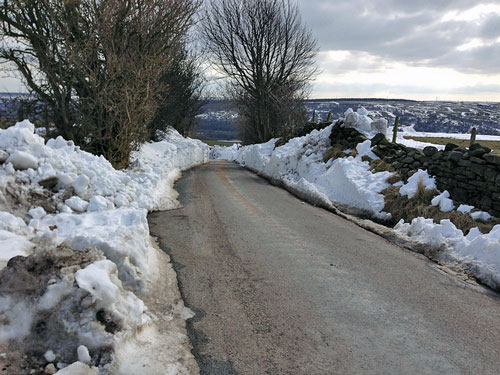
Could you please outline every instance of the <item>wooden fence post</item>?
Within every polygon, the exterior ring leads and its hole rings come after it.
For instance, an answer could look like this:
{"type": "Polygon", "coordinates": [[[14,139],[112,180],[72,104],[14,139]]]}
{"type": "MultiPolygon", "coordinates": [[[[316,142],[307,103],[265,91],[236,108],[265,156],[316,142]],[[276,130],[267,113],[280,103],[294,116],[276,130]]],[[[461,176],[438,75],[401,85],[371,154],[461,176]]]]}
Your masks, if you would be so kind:
{"type": "Polygon", "coordinates": [[[470,145],[471,147],[476,141],[477,129],[474,127],[471,132],[470,145]]]}
{"type": "Polygon", "coordinates": [[[396,116],[395,121],[395,123],[393,129],[393,134],[392,143],[396,143],[398,127],[399,123],[399,116],[396,116]]]}

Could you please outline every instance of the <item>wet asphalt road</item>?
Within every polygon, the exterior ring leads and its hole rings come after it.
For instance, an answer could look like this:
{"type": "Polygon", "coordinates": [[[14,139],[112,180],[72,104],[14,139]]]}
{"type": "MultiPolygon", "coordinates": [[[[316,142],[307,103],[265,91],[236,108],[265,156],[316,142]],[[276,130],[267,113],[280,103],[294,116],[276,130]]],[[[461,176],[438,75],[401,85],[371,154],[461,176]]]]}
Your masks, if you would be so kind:
{"type": "Polygon", "coordinates": [[[493,293],[471,287],[440,271],[430,262],[350,223],[328,212],[305,203],[235,164],[223,162],[214,162],[188,171],[176,185],[183,209],[150,214],[149,221],[152,235],[159,237],[161,248],[171,256],[178,274],[180,288],[187,305],[197,313],[188,323],[188,329],[201,374],[500,374],[500,299],[493,293]]]}

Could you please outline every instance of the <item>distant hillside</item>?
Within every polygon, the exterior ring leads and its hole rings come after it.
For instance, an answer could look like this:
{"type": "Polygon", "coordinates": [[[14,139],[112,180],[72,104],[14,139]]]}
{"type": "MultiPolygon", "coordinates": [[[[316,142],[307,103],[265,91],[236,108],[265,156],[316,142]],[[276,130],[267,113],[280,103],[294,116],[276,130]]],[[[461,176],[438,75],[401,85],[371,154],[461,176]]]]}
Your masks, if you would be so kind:
{"type": "MultiPolygon", "coordinates": [[[[325,119],[330,111],[333,119],[341,117],[348,108],[356,109],[362,106],[368,110],[371,116],[385,118],[392,124],[396,116],[400,116],[400,125],[413,125],[416,131],[450,133],[469,133],[472,127],[476,127],[479,134],[500,135],[500,103],[474,102],[419,101],[396,99],[372,99],[343,98],[339,99],[311,99],[305,103],[311,118],[314,111],[318,120],[325,119]]],[[[211,100],[203,107],[203,113],[198,116],[199,122],[195,136],[202,138],[222,140],[233,140],[238,139],[238,116],[229,102],[222,100],[211,100]]],[[[0,120],[7,118],[14,119],[18,118],[16,99],[30,97],[26,94],[6,93],[0,93],[0,120]]]]}
{"type": "MultiPolygon", "coordinates": [[[[372,116],[385,118],[392,124],[396,116],[400,116],[400,125],[413,125],[416,131],[451,133],[469,133],[472,127],[476,127],[479,134],[500,135],[500,103],[464,102],[420,101],[393,99],[367,99],[344,98],[340,99],[313,99],[307,101],[306,106],[311,117],[314,110],[318,120],[325,119],[330,111],[333,119],[341,117],[348,108],[356,109],[362,106],[366,108],[372,116]]],[[[204,138],[225,140],[237,139],[237,115],[228,103],[224,101],[210,101],[204,109],[204,113],[199,116],[200,122],[198,129],[198,135],[204,138]]]]}

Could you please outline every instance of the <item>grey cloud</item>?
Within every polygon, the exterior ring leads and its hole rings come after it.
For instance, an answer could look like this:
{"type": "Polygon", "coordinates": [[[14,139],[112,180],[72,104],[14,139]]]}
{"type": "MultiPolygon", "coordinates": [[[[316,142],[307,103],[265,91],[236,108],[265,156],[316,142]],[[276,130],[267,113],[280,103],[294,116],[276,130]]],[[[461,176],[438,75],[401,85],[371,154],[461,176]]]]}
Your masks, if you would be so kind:
{"type": "Polygon", "coordinates": [[[480,33],[481,37],[488,39],[495,39],[499,37],[500,37],[500,15],[496,14],[491,14],[487,16],[487,18],[482,22],[480,33]]]}
{"type": "Polygon", "coordinates": [[[493,14],[483,18],[480,23],[452,20],[445,22],[439,22],[447,12],[466,10],[478,5],[478,0],[379,0],[372,2],[361,0],[301,0],[300,4],[304,19],[318,38],[321,50],[345,50],[365,52],[384,59],[402,61],[410,65],[447,66],[462,70],[489,73],[500,73],[500,64],[494,64],[490,61],[497,53],[494,45],[472,53],[468,51],[459,52],[456,48],[474,38],[483,38],[491,41],[500,36],[500,16],[493,14]]]}
{"type": "Polygon", "coordinates": [[[470,73],[480,73],[491,74],[500,73],[499,60],[500,62],[500,44],[496,44],[492,46],[479,47],[469,50],[461,52],[457,51],[456,50],[433,61],[433,65],[440,66],[445,66],[452,67],[458,70],[470,73]]]}

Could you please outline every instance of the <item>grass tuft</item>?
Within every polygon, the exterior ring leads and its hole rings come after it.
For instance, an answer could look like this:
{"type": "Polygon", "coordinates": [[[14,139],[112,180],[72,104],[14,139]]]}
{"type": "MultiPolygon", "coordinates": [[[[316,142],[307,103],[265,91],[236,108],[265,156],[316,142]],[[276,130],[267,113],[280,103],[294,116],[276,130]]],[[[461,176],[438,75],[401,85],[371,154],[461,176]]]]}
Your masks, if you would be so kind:
{"type": "Polygon", "coordinates": [[[395,172],[394,168],[391,164],[387,163],[381,159],[375,159],[370,162],[370,170],[374,172],[382,172],[384,171],[395,172]]]}
{"type": "Polygon", "coordinates": [[[347,156],[345,152],[338,146],[333,146],[333,147],[326,151],[323,157],[323,162],[327,162],[331,159],[343,158],[343,157],[347,156]]]}
{"type": "Polygon", "coordinates": [[[392,185],[393,184],[398,183],[396,182],[402,181],[402,178],[398,173],[394,172],[391,176],[386,179],[386,182],[392,185]]]}

